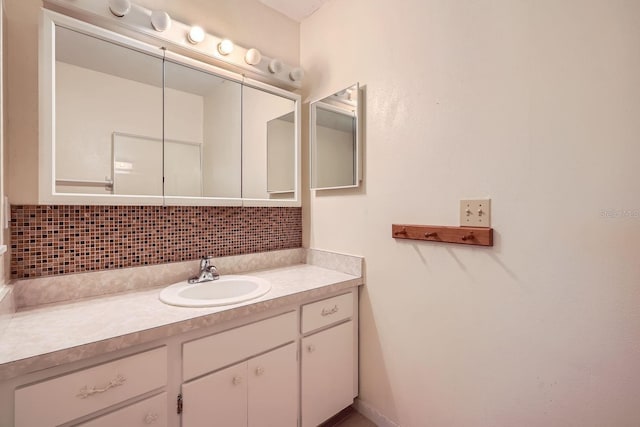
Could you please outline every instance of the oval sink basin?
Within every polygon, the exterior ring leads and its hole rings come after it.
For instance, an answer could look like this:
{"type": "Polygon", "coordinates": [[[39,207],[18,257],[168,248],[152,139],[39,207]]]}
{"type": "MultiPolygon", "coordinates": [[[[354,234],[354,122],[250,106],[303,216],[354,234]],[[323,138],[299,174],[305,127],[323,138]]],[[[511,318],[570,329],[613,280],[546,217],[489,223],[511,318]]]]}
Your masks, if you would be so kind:
{"type": "Polygon", "coordinates": [[[190,284],[185,281],[171,285],[163,289],[160,293],[160,300],[167,304],[186,307],[204,307],[230,305],[246,301],[257,298],[267,293],[271,288],[270,282],[264,279],[250,276],[232,275],[222,276],[217,280],[195,284],[190,284]]]}

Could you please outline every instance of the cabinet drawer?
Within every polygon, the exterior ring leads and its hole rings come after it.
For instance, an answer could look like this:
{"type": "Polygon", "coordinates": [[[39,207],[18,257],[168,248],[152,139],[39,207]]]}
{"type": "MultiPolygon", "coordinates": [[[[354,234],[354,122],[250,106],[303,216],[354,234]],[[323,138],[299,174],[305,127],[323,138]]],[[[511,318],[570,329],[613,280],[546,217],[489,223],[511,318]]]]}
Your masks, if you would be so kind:
{"type": "Polygon", "coordinates": [[[296,328],[296,315],[295,311],[210,336],[183,344],[183,381],[186,381],[276,347],[295,340],[297,335],[296,328]]]}
{"type": "Polygon", "coordinates": [[[79,424],[78,427],[112,427],[116,426],[137,427],[146,427],[150,426],[159,427],[166,427],[167,423],[167,394],[163,393],[100,417],[85,423],[79,424]]]}
{"type": "Polygon", "coordinates": [[[302,306],[302,332],[305,333],[337,322],[349,318],[353,315],[353,294],[349,293],[302,306]]]}
{"type": "Polygon", "coordinates": [[[124,358],[15,390],[15,427],[32,427],[58,425],[105,408],[166,385],[167,375],[167,361],[166,346],[157,349],[124,358]]]}

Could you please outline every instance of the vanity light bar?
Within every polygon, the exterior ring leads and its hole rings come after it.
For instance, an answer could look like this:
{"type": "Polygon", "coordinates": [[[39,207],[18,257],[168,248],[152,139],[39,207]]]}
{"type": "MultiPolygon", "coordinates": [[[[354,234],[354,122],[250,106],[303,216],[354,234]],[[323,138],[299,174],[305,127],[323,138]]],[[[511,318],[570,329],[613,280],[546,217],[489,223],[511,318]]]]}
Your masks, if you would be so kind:
{"type": "Polygon", "coordinates": [[[270,58],[263,55],[256,48],[246,48],[236,45],[230,40],[211,35],[198,26],[193,26],[174,20],[165,11],[153,11],[132,3],[128,0],[44,0],[45,7],[80,18],[92,24],[122,27],[197,53],[213,59],[218,62],[242,69],[261,77],[268,82],[275,82],[290,88],[300,88],[304,73],[301,68],[288,65],[276,58],[270,58]]]}

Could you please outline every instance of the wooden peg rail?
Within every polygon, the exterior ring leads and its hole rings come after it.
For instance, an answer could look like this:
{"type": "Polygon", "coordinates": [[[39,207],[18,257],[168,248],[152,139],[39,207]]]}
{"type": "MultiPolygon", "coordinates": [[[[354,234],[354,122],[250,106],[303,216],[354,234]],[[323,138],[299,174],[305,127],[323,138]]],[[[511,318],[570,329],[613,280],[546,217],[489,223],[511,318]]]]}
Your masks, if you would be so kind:
{"type": "Polygon", "coordinates": [[[440,226],[392,224],[392,237],[399,239],[407,239],[462,244],[484,246],[493,246],[493,228],[469,227],[440,226]]]}

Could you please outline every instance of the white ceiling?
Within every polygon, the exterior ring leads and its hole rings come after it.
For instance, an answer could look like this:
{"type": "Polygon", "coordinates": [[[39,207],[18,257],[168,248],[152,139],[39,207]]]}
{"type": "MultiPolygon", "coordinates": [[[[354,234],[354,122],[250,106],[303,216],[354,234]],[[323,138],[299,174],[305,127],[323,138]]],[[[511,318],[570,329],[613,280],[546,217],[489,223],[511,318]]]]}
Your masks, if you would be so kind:
{"type": "Polygon", "coordinates": [[[327,0],[258,0],[262,3],[297,21],[299,22],[308,16],[309,16],[323,5],[327,0]]]}

